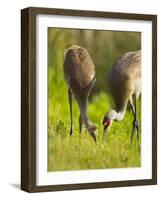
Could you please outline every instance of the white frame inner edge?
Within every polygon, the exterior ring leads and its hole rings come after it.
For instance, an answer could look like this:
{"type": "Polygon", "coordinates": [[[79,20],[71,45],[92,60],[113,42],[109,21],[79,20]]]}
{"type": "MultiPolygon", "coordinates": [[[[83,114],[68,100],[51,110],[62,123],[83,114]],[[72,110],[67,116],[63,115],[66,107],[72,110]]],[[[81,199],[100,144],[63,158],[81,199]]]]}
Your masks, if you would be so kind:
{"type": "Polygon", "coordinates": [[[103,182],[116,181],[131,180],[152,179],[152,105],[152,22],[143,20],[132,20],[100,18],[64,16],[54,15],[40,15],[42,14],[36,16],[36,72],[37,70],[36,79],[36,150],[36,186],[46,185],[69,184],[80,183],[103,182]],[[141,32],[142,66],[142,124],[141,163],[141,167],[135,168],[108,169],[90,170],[67,171],[57,172],[47,172],[48,152],[48,136],[47,132],[48,128],[48,116],[47,118],[48,110],[47,106],[48,96],[48,90],[47,92],[48,84],[47,76],[48,68],[48,27],[67,28],[89,29],[102,30],[125,31],[141,32]]]}

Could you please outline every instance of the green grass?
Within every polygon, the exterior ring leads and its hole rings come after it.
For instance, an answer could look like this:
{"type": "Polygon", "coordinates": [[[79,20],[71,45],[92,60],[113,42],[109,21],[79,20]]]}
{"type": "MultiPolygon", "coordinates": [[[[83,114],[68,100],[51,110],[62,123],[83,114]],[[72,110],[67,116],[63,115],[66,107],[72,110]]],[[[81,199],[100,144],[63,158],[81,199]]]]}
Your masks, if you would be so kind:
{"type": "MultiPolygon", "coordinates": [[[[94,94],[90,100],[88,109],[89,117],[98,127],[97,143],[95,143],[88,133],[84,127],[81,136],[79,133],[78,120],[79,114],[79,110],[77,105],[75,101],[73,103],[74,133],[71,137],[69,134],[70,126],[70,117],[68,101],[67,94],[68,89],[66,84],[63,79],[63,74],[61,68],[54,69],[49,67],[49,79],[48,86],[49,84],[48,103],[48,171],[72,170],[93,169],[113,168],[134,167],[138,167],[141,165],[141,161],[140,156],[138,150],[138,144],[135,136],[134,140],[132,145],[130,145],[130,141],[132,126],[133,117],[131,112],[127,110],[124,120],[121,122],[114,122],[104,143],[102,143],[102,133],[103,127],[101,123],[103,117],[106,112],[113,107],[112,105],[111,98],[106,92],[102,91],[97,94],[94,94]]],[[[141,115],[140,107],[141,104],[139,100],[138,106],[139,114],[139,119],[141,115]]]]}

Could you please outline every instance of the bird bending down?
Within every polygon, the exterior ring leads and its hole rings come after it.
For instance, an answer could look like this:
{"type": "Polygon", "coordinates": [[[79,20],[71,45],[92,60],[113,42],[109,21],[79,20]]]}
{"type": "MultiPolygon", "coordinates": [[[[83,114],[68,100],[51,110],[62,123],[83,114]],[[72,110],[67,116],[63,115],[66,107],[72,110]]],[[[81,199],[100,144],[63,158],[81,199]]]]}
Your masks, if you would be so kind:
{"type": "Polygon", "coordinates": [[[69,87],[68,94],[70,110],[71,126],[70,131],[70,135],[72,135],[73,131],[73,127],[72,106],[72,96],[74,96],[78,104],[80,111],[79,122],[79,124],[80,134],[82,130],[82,124],[84,123],[88,131],[95,141],[96,143],[96,133],[97,127],[88,119],[87,108],[88,101],[88,97],[93,87],[96,80],[95,77],[95,66],[91,58],[86,49],[79,46],[73,45],[72,46],[66,49],[64,55],[64,77],[69,87]]]}
{"type": "Polygon", "coordinates": [[[130,106],[134,117],[133,124],[131,139],[131,143],[132,143],[135,131],[137,131],[137,137],[139,149],[140,152],[139,138],[140,136],[140,130],[137,115],[137,107],[136,103],[141,93],[141,50],[134,52],[129,52],[127,53],[118,60],[112,67],[108,75],[108,84],[110,92],[111,93],[116,106],[116,110],[111,110],[107,113],[105,115],[103,121],[104,128],[103,135],[103,139],[104,141],[105,137],[111,126],[113,121],[122,121],[125,115],[128,102],[130,103],[130,106]]]}

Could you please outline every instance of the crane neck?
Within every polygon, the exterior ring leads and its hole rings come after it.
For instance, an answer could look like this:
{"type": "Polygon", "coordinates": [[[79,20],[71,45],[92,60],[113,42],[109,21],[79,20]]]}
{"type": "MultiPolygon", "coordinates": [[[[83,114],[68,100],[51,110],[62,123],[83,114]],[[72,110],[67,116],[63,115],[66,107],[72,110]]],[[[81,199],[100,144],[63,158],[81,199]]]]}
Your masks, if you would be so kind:
{"type": "Polygon", "coordinates": [[[80,110],[81,116],[84,123],[87,129],[90,128],[90,122],[88,118],[87,109],[87,107],[86,106],[82,106],[80,110]]]}
{"type": "Polygon", "coordinates": [[[86,97],[81,98],[77,96],[74,97],[76,98],[80,111],[81,117],[87,129],[89,128],[90,124],[88,117],[87,111],[88,113],[87,108],[88,101],[87,97],[85,98],[86,97]]]}
{"type": "Polygon", "coordinates": [[[125,115],[126,110],[123,110],[116,112],[116,115],[114,120],[117,121],[122,121],[125,115]]]}
{"type": "Polygon", "coordinates": [[[124,118],[126,111],[127,103],[125,103],[125,104],[118,109],[117,108],[115,119],[113,120],[118,121],[122,121],[124,118]]]}

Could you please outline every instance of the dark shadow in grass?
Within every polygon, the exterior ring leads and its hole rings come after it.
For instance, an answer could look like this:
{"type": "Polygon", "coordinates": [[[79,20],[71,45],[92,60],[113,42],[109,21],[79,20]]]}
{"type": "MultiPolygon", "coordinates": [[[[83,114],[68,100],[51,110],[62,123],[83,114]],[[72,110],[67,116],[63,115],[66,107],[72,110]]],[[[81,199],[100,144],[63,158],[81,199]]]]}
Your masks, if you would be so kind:
{"type": "Polygon", "coordinates": [[[18,189],[20,189],[20,184],[16,183],[11,183],[10,185],[15,188],[18,189]]]}

